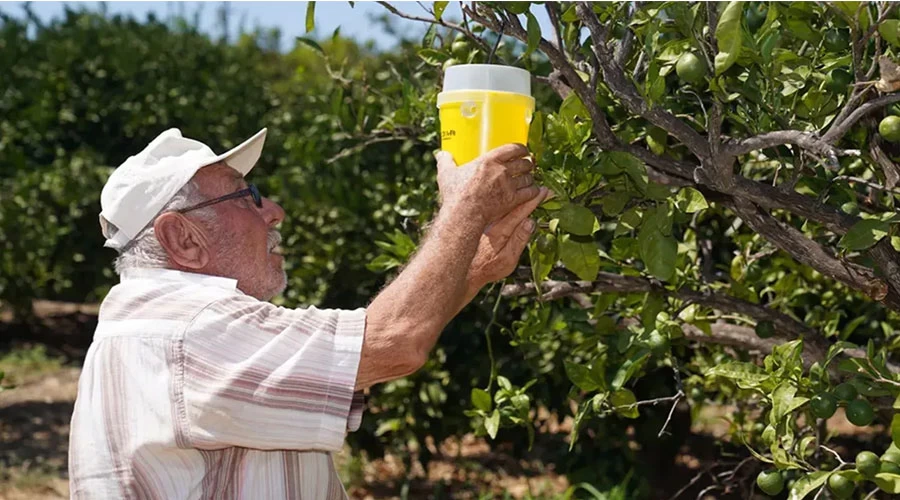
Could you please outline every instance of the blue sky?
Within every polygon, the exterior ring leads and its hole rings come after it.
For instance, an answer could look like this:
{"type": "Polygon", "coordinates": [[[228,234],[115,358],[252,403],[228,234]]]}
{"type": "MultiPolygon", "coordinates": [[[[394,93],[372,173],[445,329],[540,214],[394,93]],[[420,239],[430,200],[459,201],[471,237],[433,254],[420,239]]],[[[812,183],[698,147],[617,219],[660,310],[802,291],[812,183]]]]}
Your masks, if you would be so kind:
{"type": "MultiPolygon", "coordinates": [[[[354,8],[344,1],[316,3],[316,35],[322,37],[329,36],[339,25],[342,34],[362,42],[372,40],[378,48],[385,49],[391,47],[396,39],[374,22],[372,18],[386,12],[385,8],[373,2],[356,2],[354,8]]],[[[283,49],[291,48],[294,37],[305,35],[305,15],[308,2],[229,2],[230,32],[236,34],[242,19],[247,30],[259,26],[265,28],[277,27],[281,29],[283,49]]],[[[152,11],[159,19],[182,14],[190,20],[199,9],[200,26],[204,31],[217,35],[221,33],[218,11],[224,2],[106,2],[107,11],[111,14],[130,14],[141,21],[152,11]]],[[[32,11],[43,20],[61,16],[67,4],[73,9],[84,8],[99,10],[101,2],[31,2],[32,11]]],[[[426,26],[422,23],[398,19],[397,28],[416,35],[423,33],[426,26]]],[[[399,10],[424,17],[429,15],[415,2],[392,2],[399,10]]],[[[21,2],[0,2],[0,11],[18,17],[25,16],[21,2]]],[[[449,18],[460,19],[459,2],[451,2],[444,14],[449,18]]],[[[547,19],[543,9],[534,11],[542,25],[546,26],[547,19]]],[[[430,6],[432,2],[422,2],[430,6]]]]}

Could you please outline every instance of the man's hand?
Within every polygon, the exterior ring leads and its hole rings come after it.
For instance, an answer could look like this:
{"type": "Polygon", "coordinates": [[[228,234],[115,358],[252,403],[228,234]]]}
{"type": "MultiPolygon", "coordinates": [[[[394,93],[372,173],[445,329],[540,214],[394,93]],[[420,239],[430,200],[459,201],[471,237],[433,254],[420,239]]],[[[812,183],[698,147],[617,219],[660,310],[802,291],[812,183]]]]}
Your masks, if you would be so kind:
{"type": "Polygon", "coordinates": [[[526,147],[520,144],[508,144],[494,149],[465,165],[457,167],[450,154],[446,152],[439,153],[437,157],[438,169],[438,181],[442,206],[456,206],[462,203],[474,205],[486,225],[491,223],[504,216],[516,207],[534,198],[538,193],[538,188],[533,185],[533,178],[531,174],[534,164],[526,147]]]}
{"type": "Polygon", "coordinates": [[[501,219],[489,227],[481,237],[475,256],[470,267],[467,280],[470,288],[476,292],[486,284],[506,278],[514,271],[521,255],[529,241],[534,229],[534,221],[528,217],[540,203],[544,201],[549,193],[548,188],[541,188],[537,196],[518,206],[501,219]]]}

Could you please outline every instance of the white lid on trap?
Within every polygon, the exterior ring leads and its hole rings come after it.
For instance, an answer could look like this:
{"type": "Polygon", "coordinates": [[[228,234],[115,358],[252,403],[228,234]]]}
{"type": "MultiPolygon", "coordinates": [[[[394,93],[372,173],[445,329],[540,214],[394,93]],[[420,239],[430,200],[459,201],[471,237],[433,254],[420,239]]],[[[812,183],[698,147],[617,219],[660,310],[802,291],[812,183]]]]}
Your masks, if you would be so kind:
{"type": "Polygon", "coordinates": [[[509,92],[531,96],[531,76],[528,71],[510,66],[486,64],[469,64],[465,65],[455,65],[447,68],[444,75],[443,88],[444,92],[463,90],[477,90],[509,92]]]}

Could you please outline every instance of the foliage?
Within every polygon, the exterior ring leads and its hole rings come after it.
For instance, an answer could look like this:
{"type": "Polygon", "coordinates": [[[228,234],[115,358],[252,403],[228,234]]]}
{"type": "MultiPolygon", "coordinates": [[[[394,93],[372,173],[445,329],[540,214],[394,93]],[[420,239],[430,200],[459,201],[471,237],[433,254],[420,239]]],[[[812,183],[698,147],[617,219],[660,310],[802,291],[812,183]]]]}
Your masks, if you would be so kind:
{"type": "MultiPolygon", "coordinates": [[[[627,422],[663,403],[676,409],[692,393],[715,393],[717,401],[736,405],[729,439],[742,444],[764,465],[785,475],[791,498],[801,498],[827,486],[839,495],[864,481],[851,462],[829,452],[828,424],[811,413],[810,399],[823,400],[842,382],[855,386],[860,395],[839,403],[855,425],[867,425],[871,403],[882,409],[876,419],[885,425],[898,420],[900,380],[895,364],[900,286],[895,187],[900,177],[894,158],[900,151],[878,133],[878,119],[893,112],[898,82],[897,7],[886,3],[777,3],[773,2],[663,3],[480,2],[462,5],[468,22],[459,24],[438,13],[418,20],[465,36],[468,55],[426,37],[419,56],[437,72],[457,62],[480,62],[501,33],[495,60],[531,69],[539,90],[554,89],[559,101],[540,100],[528,142],[538,158],[539,179],[558,195],[536,212],[542,229],[520,270],[499,291],[504,300],[494,308],[514,320],[502,333],[535,375],[493,358],[486,389],[472,388],[469,413],[478,432],[500,437],[505,426],[532,429],[538,405],[563,413],[569,403],[577,404],[570,444],[575,451],[605,421],[627,422]],[[633,391],[645,378],[662,370],[672,373],[667,394],[647,398],[633,391]],[[548,11],[553,31],[543,33],[533,18],[537,8],[548,11]],[[723,359],[709,364],[720,343],[729,346],[723,359]],[[546,393],[569,382],[565,399],[546,393]]],[[[894,473],[880,471],[867,487],[896,490],[894,473]]],[[[689,401],[695,415],[705,398],[689,401]]],[[[900,441],[899,424],[892,429],[893,441],[900,441]]],[[[430,80],[419,91],[430,98],[430,80]]]]}

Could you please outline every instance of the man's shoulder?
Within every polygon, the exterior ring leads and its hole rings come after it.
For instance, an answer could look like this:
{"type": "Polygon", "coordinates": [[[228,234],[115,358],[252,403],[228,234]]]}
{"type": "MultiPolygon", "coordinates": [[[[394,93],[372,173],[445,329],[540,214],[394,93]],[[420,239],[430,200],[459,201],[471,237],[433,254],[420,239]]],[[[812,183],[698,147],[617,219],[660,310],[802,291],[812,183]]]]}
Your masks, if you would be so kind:
{"type": "Polygon", "coordinates": [[[211,304],[231,298],[247,297],[225,279],[200,275],[184,280],[171,273],[148,273],[148,275],[131,275],[112,288],[101,304],[99,321],[189,321],[211,304]]]}

